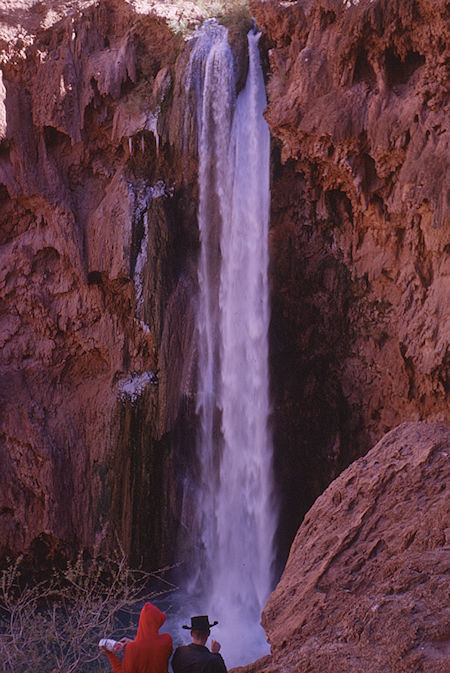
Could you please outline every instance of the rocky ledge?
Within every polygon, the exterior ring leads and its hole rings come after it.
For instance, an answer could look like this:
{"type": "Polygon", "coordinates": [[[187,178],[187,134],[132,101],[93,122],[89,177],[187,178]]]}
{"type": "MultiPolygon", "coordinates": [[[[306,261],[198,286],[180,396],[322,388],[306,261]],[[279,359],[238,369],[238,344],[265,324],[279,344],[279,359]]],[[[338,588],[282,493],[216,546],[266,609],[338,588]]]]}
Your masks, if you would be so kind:
{"type": "Polygon", "coordinates": [[[450,479],[450,429],[442,424],[405,423],[390,432],[364,457],[355,462],[339,476],[317,500],[305,518],[294,541],[285,570],[263,613],[263,625],[271,645],[272,655],[248,667],[236,669],[236,673],[405,673],[444,673],[449,670],[450,660],[449,560],[450,556],[449,502],[447,490],[450,479]]]}

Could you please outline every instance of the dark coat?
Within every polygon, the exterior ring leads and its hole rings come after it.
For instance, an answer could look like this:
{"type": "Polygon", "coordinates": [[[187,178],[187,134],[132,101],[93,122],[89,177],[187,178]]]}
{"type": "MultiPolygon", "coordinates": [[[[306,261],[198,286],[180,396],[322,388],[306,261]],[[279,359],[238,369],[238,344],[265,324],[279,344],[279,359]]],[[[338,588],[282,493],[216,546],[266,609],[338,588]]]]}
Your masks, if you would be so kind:
{"type": "Polygon", "coordinates": [[[172,666],[174,673],[228,673],[222,656],[218,653],[211,653],[207,647],[193,643],[188,645],[179,647],[175,650],[172,661],[172,666]]]}

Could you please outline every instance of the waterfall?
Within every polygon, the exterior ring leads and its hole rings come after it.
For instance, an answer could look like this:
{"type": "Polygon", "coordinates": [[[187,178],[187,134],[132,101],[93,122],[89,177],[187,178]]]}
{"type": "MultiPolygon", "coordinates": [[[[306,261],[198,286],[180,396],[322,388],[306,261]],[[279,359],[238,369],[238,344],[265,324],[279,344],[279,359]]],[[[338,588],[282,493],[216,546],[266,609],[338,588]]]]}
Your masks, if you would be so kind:
{"type": "Polygon", "coordinates": [[[269,180],[270,135],[263,115],[266,99],[258,47],[259,34],[248,33],[249,69],[246,85],[235,101],[233,62],[226,29],[215,22],[205,22],[199,33],[192,51],[186,82],[187,99],[195,97],[199,160],[199,201],[198,218],[201,246],[199,269],[197,414],[199,419],[197,477],[189,484],[191,505],[189,519],[195,546],[191,563],[192,570],[185,588],[199,612],[219,621],[213,635],[222,643],[223,656],[229,667],[250,662],[269,651],[260,622],[260,615],[272,587],[273,540],[276,522],[272,481],[272,447],[269,429],[268,338],[269,316],[268,262],[269,180]]]}

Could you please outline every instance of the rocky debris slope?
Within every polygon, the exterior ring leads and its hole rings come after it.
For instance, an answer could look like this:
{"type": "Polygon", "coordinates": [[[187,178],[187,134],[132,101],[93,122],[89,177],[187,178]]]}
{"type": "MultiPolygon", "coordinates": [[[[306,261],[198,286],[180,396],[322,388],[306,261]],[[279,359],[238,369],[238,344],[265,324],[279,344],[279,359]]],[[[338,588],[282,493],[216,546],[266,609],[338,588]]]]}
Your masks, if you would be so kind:
{"type": "Polygon", "coordinates": [[[334,477],[355,458],[363,454],[389,430],[405,420],[450,421],[448,404],[450,323],[449,80],[448,64],[450,37],[448,5],[444,0],[303,0],[299,2],[251,0],[251,9],[263,33],[263,42],[268,51],[268,105],[266,117],[274,137],[271,236],[273,292],[272,305],[272,377],[275,400],[274,412],[278,470],[287,495],[282,519],[286,528],[286,539],[292,539],[301,516],[334,477]],[[299,496],[296,478],[302,473],[307,483],[299,496]]]}
{"type": "Polygon", "coordinates": [[[390,432],[364,457],[356,461],[339,476],[317,500],[305,518],[294,541],[284,573],[263,612],[263,624],[271,646],[272,656],[236,671],[250,673],[379,673],[444,673],[450,666],[450,608],[448,602],[450,583],[450,538],[448,484],[450,480],[450,428],[441,424],[405,423],[390,432]]]}

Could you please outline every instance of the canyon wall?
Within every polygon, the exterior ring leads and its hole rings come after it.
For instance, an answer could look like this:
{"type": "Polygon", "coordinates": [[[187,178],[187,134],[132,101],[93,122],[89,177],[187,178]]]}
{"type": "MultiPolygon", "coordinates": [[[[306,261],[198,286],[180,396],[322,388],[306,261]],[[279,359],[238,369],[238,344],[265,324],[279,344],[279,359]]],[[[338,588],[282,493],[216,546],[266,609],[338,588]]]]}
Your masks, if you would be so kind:
{"type": "MultiPolygon", "coordinates": [[[[171,560],[175,539],[184,535],[180,521],[182,476],[193,467],[195,349],[193,340],[198,246],[196,166],[191,130],[196,121],[184,115],[183,75],[189,48],[178,28],[192,26],[202,18],[195,3],[163,3],[119,0],[35,3],[23,0],[14,5],[1,1],[0,41],[0,285],[1,289],[0,432],[0,556],[25,550],[39,558],[84,547],[110,549],[116,535],[133,559],[159,565],[171,560]]],[[[283,499],[279,540],[281,565],[302,517],[335,476],[402,420],[449,421],[447,394],[449,321],[448,102],[446,61],[448,54],[448,9],[445,1],[407,0],[278,2],[253,0],[250,9],[263,33],[261,42],[269,101],[266,115],[272,134],[271,282],[272,286],[271,367],[277,479],[283,499]]],[[[244,24],[231,31],[241,84],[245,76],[244,24]]]]}
{"type": "Polygon", "coordinates": [[[448,392],[450,317],[449,101],[448,80],[449,8],[445,1],[381,0],[307,0],[299,2],[251,1],[251,11],[263,32],[264,46],[268,53],[268,106],[266,114],[273,136],[273,163],[271,231],[273,296],[272,305],[272,371],[276,457],[280,480],[285,490],[281,535],[284,549],[298,527],[299,505],[305,512],[333,478],[354,459],[363,454],[388,431],[405,420],[449,421],[448,392]]]}
{"type": "Polygon", "coordinates": [[[172,94],[176,60],[184,43],[167,25],[170,15],[159,16],[157,7],[147,7],[147,13],[138,13],[130,3],[115,2],[27,3],[2,15],[2,54],[0,182],[1,244],[1,423],[0,522],[1,556],[29,550],[32,558],[74,553],[79,548],[111,549],[117,536],[127,553],[160,564],[173,554],[173,521],[179,514],[171,468],[176,440],[166,441],[167,430],[174,429],[183,392],[189,392],[192,331],[193,264],[197,243],[193,171],[187,151],[183,154],[183,109],[170,119],[166,101],[172,94]],[[185,180],[180,177],[184,157],[185,180]]]}

